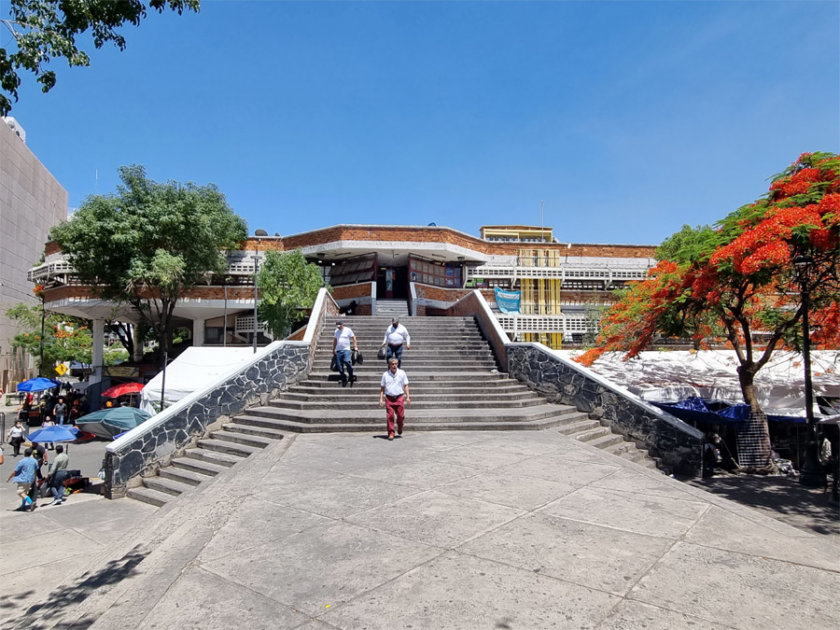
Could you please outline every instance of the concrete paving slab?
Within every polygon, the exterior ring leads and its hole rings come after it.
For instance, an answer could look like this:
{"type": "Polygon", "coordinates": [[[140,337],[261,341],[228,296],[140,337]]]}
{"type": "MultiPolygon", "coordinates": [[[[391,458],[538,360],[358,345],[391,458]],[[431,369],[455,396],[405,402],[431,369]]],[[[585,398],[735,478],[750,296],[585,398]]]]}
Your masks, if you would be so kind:
{"type": "Polygon", "coordinates": [[[322,615],[321,619],[344,630],[392,630],[396,628],[433,628],[437,630],[463,630],[469,628],[593,628],[620,599],[614,596],[536,573],[453,552],[448,552],[439,558],[404,575],[397,579],[322,615]]]}
{"type": "Polygon", "coordinates": [[[547,504],[572,492],[578,488],[568,480],[551,481],[534,477],[525,478],[517,476],[488,473],[449,483],[435,488],[440,492],[460,497],[476,499],[523,510],[532,510],[547,504]]]}
{"type": "Polygon", "coordinates": [[[569,485],[579,488],[612,474],[621,468],[620,464],[605,463],[603,456],[598,462],[574,461],[564,457],[540,456],[523,460],[514,464],[501,467],[494,471],[499,474],[520,477],[532,477],[551,481],[568,480],[569,485]]]}
{"type": "Polygon", "coordinates": [[[840,611],[829,599],[837,597],[840,570],[831,563],[837,555],[830,535],[818,536],[770,519],[759,512],[670,479],[553,431],[529,434],[471,432],[410,434],[394,443],[357,434],[290,435],[158,510],[130,500],[108,502],[96,496],[57,508],[41,508],[33,514],[0,512],[0,531],[33,532],[33,541],[65,529],[84,538],[96,533],[101,543],[88,545],[89,553],[30,566],[28,545],[2,547],[3,567],[12,567],[0,592],[0,628],[12,630],[183,627],[240,627],[243,618],[250,628],[490,628],[749,628],[769,626],[812,630],[840,626],[840,611]],[[302,503],[294,508],[276,501],[281,491],[302,503]],[[393,472],[398,471],[418,486],[405,485],[393,472]],[[14,580],[16,572],[25,572],[26,584],[14,580]],[[321,514],[327,505],[342,517],[321,514]],[[243,610],[232,623],[228,610],[243,610]]]}
{"type": "Polygon", "coordinates": [[[613,528],[642,534],[672,538],[680,538],[702,515],[709,507],[700,501],[677,500],[664,497],[648,495],[633,497],[625,493],[615,492],[598,488],[583,488],[550,504],[540,510],[545,514],[563,517],[613,528]]]}
{"type": "Polygon", "coordinates": [[[641,628],[648,630],[676,630],[680,629],[703,630],[718,630],[731,627],[720,622],[703,619],[667,609],[629,600],[625,600],[618,604],[604,621],[598,626],[598,630],[637,630],[641,628]]]}
{"type": "Polygon", "coordinates": [[[379,531],[385,536],[395,536],[443,548],[451,548],[523,515],[523,511],[479,500],[453,496],[432,490],[399,500],[391,504],[348,517],[348,521],[379,531]],[[459,517],[452,518],[457,511],[459,517]]]}
{"type": "Polygon", "coordinates": [[[595,488],[602,488],[615,491],[632,493],[637,495],[641,494],[668,497],[676,499],[690,499],[692,495],[686,491],[685,484],[658,472],[649,471],[641,472],[623,468],[617,470],[612,474],[592,483],[591,486],[595,488]]]}
{"type": "Polygon", "coordinates": [[[432,460],[432,461],[394,463],[386,466],[368,461],[361,465],[355,467],[348,472],[356,477],[376,479],[418,490],[432,489],[450,482],[454,479],[464,479],[472,477],[479,473],[478,469],[472,467],[432,460]]]}
{"type": "Polygon", "coordinates": [[[263,547],[205,563],[204,568],[227,580],[238,583],[294,609],[313,616],[320,614],[328,607],[333,607],[402,574],[414,567],[438,555],[441,550],[416,542],[408,541],[395,536],[379,535],[367,529],[346,523],[339,522],[312,528],[287,538],[269,554],[263,547]]]}
{"type": "Polygon", "coordinates": [[[241,508],[233,512],[226,524],[220,528],[200,553],[199,559],[205,562],[254,549],[264,549],[281,544],[288,537],[314,527],[331,523],[332,519],[312,513],[274,504],[269,501],[253,499],[244,504],[241,508]],[[254,523],[259,523],[260,527],[254,527],[254,523]]]}
{"type": "Polygon", "coordinates": [[[703,618],[711,616],[733,627],[746,630],[769,627],[814,629],[838,627],[837,594],[840,590],[840,573],[821,570],[797,564],[678,542],[631,591],[630,598],[703,618]]]}
{"type": "Polygon", "coordinates": [[[619,595],[625,594],[674,543],[669,539],[642,535],[546,515],[541,513],[518,519],[461,546],[458,551],[593,588],[619,595]]]}
{"type": "Polygon", "coordinates": [[[711,506],[686,534],[683,540],[695,544],[725,550],[802,564],[831,571],[840,571],[840,550],[832,547],[820,548],[813,545],[812,540],[789,536],[789,531],[781,532],[763,522],[753,522],[716,506],[711,506]],[[750,536],[744,536],[744,531],[750,531],[750,536]]]}
{"type": "Polygon", "coordinates": [[[309,621],[308,617],[254,591],[224,579],[201,568],[189,567],[166,593],[138,627],[144,630],[167,630],[174,628],[189,630],[205,630],[209,628],[295,628],[309,621]]]}
{"type": "Polygon", "coordinates": [[[359,512],[387,504],[405,496],[416,494],[417,490],[413,488],[365,478],[338,474],[334,474],[331,478],[315,480],[310,483],[300,484],[288,484],[283,487],[267,488],[260,485],[254,492],[255,498],[264,500],[333,518],[343,518],[359,512]]]}

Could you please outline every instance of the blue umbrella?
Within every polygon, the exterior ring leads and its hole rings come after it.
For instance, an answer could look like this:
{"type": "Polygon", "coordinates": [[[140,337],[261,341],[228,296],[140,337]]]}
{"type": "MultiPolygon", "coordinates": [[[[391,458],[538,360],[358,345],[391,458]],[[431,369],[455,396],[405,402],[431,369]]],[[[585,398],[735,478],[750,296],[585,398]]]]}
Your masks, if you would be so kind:
{"type": "Polygon", "coordinates": [[[79,430],[74,427],[63,425],[56,425],[40,429],[31,433],[27,436],[30,442],[38,443],[49,442],[64,442],[76,440],[79,436],[79,430]]]}
{"type": "Polygon", "coordinates": [[[34,392],[48,390],[58,386],[62,383],[42,377],[37,377],[22,382],[17,385],[17,391],[34,392]]]}

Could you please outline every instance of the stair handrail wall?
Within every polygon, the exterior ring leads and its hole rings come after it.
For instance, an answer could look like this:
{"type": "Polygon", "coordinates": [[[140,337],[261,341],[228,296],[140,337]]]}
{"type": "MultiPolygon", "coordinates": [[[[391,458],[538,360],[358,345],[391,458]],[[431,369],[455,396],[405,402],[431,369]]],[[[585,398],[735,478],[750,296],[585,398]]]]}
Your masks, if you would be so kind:
{"type": "Polygon", "coordinates": [[[303,343],[308,344],[310,349],[310,359],[309,364],[312,365],[314,360],[314,355],[317,349],[317,344],[320,333],[327,324],[327,319],[331,317],[337,317],[340,312],[340,306],[327,288],[323,287],[319,290],[308,321],[303,339],[303,343]]]}
{"type": "Polygon", "coordinates": [[[702,432],[643,400],[629,391],[613,384],[580,364],[557,355],[541,343],[518,342],[507,344],[508,373],[552,402],[571,405],[646,448],[651,456],[658,460],[658,466],[666,472],[694,476],[700,472],[704,436],[702,432]]]}
{"type": "Polygon", "coordinates": [[[474,316],[483,334],[490,344],[501,369],[550,401],[573,406],[646,448],[651,456],[658,459],[660,468],[675,473],[696,476],[701,468],[703,433],[629,392],[613,384],[581,365],[558,356],[541,343],[511,342],[479,290],[474,290],[471,294],[457,301],[446,311],[448,315],[474,316]]]}
{"type": "Polygon", "coordinates": [[[458,300],[445,311],[451,316],[471,316],[475,318],[484,337],[489,343],[501,371],[507,372],[507,347],[510,339],[496,318],[483,295],[479,290],[472,290],[469,294],[458,300]]]}
{"type": "Polygon", "coordinates": [[[258,350],[248,363],[238,365],[207,388],[189,395],[106,446],[104,464],[104,493],[107,498],[118,498],[124,496],[132,479],[155,471],[168,463],[181,450],[192,445],[205,434],[210,425],[235,415],[247,407],[277,394],[305,377],[311,368],[310,343],[297,341],[276,341],[258,350]]]}

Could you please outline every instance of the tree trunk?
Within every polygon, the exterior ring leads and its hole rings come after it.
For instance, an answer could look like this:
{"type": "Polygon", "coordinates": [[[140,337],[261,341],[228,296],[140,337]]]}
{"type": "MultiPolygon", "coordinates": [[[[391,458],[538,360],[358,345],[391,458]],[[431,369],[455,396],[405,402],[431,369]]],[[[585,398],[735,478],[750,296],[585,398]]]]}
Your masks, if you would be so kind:
{"type": "Polygon", "coordinates": [[[774,471],[775,467],[772,461],[769,431],[766,414],[759,404],[754,385],[755,368],[750,365],[741,365],[738,369],[739,382],[745,402],[750,406],[751,412],[746,429],[740,432],[737,437],[739,463],[743,471],[766,474],[774,471]]]}
{"type": "Polygon", "coordinates": [[[136,362],[141,362],[143,358],[143,339],[141,333],[141,327],[139,323],[131,326],[131,331],[133,343],[133,350],[132,359],[136,362]]]}

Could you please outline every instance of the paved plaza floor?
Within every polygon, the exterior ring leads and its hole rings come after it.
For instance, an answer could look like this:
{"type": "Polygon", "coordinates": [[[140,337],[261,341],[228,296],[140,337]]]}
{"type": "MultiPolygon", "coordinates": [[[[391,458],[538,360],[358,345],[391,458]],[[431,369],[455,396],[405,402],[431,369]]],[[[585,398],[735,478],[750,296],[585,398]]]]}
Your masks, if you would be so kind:
{"type": "Polygon", "coordinates": [[[840,545],[836,536],[815,534],[780,522],[756,510],[641,467],[555,432],[409,433],[393,442],[365,434],[292,435],[160,510],[129,500],[108,501],[94,496],[75,495],[62,506],[42,507],[31,514],[12,512],[7,490],[0,515],[3,589],[0,595],[0,628],[222,628],[381,629],[696,628],[834,628],[840,626],[840,545]]]}

